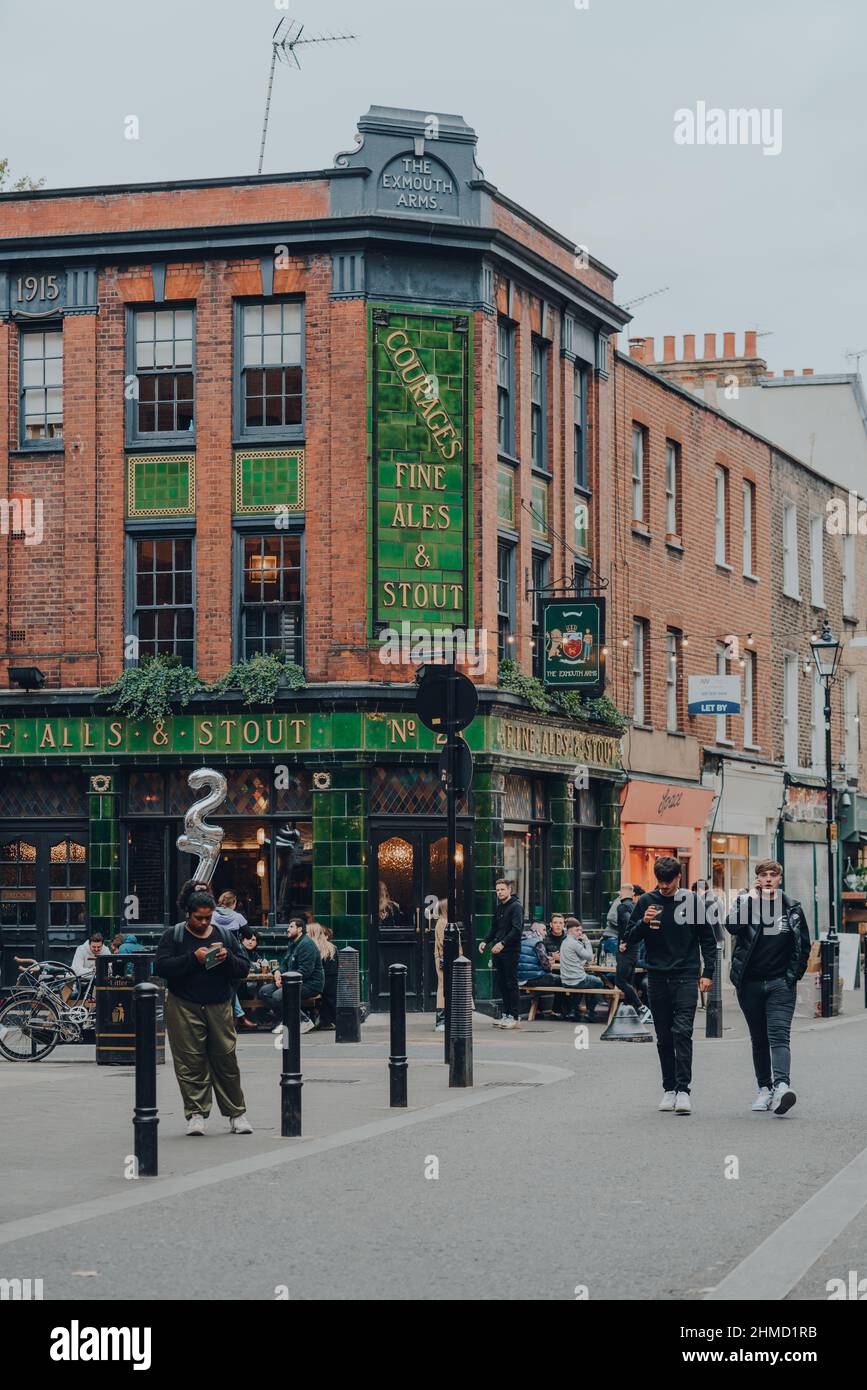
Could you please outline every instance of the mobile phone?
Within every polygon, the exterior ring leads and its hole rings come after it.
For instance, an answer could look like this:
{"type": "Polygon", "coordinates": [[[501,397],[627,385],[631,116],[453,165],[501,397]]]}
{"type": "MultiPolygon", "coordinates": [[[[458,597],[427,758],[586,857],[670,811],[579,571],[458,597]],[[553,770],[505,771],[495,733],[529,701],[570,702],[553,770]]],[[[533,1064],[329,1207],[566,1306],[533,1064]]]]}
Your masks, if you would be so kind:
{"type": "Polygon", "coordinates": [[[204,965],[206,969],[211,969],[219,963],[218,957],[222,948],[219,946],[212,946],[207,952],[204,958],[204,965]]]}

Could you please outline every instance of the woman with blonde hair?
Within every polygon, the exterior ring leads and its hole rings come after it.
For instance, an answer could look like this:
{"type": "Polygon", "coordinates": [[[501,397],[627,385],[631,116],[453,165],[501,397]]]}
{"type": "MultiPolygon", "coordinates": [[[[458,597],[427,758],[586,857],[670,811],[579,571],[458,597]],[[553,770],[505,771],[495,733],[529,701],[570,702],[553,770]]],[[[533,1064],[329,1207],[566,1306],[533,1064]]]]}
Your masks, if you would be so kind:
{"type": "Polygon", "coordinates": [[[338,964],[336,947],[328,935],[325,927],[316,921],[307,924],[306,933],[316,945],[321,957],[325,976],[321,1002],[316,1026],[321,1030],[333,1030],[336,1026],[336,1001],[338,964]]]}
{"type": "MultiPolygon", "coordinates": [[[[437,904],[437,915],[434,928],[434,958],[437,975],[437,988],[435,1032],[445,1032],[445,1007],[443,965],[445,932],[448,922],[448,903],[446,899],[440,899],[437,904]]],[[[458,929],[459,952],[463,953],[463,947],[460,929],[458,929]]]]}

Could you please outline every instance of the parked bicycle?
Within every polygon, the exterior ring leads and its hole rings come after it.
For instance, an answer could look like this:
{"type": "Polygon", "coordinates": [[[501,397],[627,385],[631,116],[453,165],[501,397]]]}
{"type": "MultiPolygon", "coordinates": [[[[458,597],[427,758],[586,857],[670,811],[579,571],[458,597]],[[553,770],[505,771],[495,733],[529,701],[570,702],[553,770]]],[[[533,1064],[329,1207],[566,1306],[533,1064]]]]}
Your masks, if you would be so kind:
{"type": "Polygon", "coordinates": [[[41,1060],[48,1056],[59,1043],[76,1043],[95,1026],[94,994],[95,978],[79,979],[67,964],[51,961],[42,962],[15,957],[19,970],[19,978],[10,997],[0,1008],[0,1054],[9,1061],[26,1062],[41,1060]]]}

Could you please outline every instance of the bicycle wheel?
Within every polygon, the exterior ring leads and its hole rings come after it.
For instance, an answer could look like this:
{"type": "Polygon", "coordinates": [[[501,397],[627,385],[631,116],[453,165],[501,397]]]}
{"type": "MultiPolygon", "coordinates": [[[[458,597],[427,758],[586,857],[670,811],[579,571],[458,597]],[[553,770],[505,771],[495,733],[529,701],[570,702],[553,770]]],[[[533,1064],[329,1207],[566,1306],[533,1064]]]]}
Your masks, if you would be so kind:
{"type": "Polygon", "coordinates": [[[10,1061],[19,1062],[37,1061],[46,1057],[56,1046],[60,1038],[60,1012],[53,1000],[32,996],[17,996],[0,1008],[0,1054],[10,1061]]]}

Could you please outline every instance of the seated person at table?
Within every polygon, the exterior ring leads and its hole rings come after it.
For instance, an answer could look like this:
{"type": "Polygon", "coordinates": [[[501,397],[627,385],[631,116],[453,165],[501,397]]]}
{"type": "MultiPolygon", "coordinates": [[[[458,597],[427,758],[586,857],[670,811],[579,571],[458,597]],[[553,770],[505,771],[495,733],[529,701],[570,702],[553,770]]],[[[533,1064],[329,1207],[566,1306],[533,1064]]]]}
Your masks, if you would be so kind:
{"type": "Polygon", "coordinates": [[[566,937],[565,915],[561,913],[553,913],[544,944],[549,961],[559,962],[561,948],[566,937]]]}
{"type": "MultiPolygon", "coordinates": [[[[257,997],[262,986],[256,979],[256,975],[269,971],[268,961],[258,951],[256,934],[251,927],[245,926],[239,929],[239,941],[242,956],[249,961],[250,974],[236,986],[239,1007],[242,1001],[249,1001],[257,997]]],[[[241,1007],[241,1015],[236,1017],[236,1025],[248,1030],[255,1028],[254,1024],[241,1007]]]]}
{"type": "MultiPolygon", "coordinates": [[[[606,988],[606,982],[596,975],[588,974],[585,965],[593,959],[593,947],[585,936],[580,922],[575,917],[567,917],[566,922],[567,934],[560,953],[560,983],[571,988],[586,989],[595,989],[606,988]]],[[[591,996],[588,1002],[592,1019],[595,998],[591,996]]],[[[574,1004],[575,996],[566,996],[574,1004]]]]}
{"type": "MultiPolygon", "coordinates": [[[[321,955],[315,944],[306,934],[306,922],[297,917],[290,920],[287,926],[289,949],[279,970],[275,972],[274,984],[263,984],[259,996],[277,1011],[282,1011],[282,975],[294,971],[300,972],[302,977],[301,990],[301,1033],[314,1029],[314,1022],[304,1011],[304,1003],[314,996],[322,994],[324,985],[324,970],[321,955]]],[[[282,1030],[282,1023],[278,1023],[273,1032],[278,1035],[282,1030]]]]}
{"type": "Polygon", "coordinates": [[[77,947],[73,956],[71,968],[77,978],[75,997],[83,996],[95,972],[96,966],[96,957],[100,955],[111,955],[112,953],[101,932],[95,929],[90,934],[88,940],[77,947]]]}
{"type": "MultiPolygon", "coordinates": [[[[519,984],[542,985],[558,985],[560,979],[550,971],[551,963],[545,949],[544,938],[545,928],[542,922],[530,924],[523,929],[520,941],[517,974],[519,984]]],[[[537,996],[540,1012],[553,1015],[551,1009],[552,995],[537,996]]]]}

